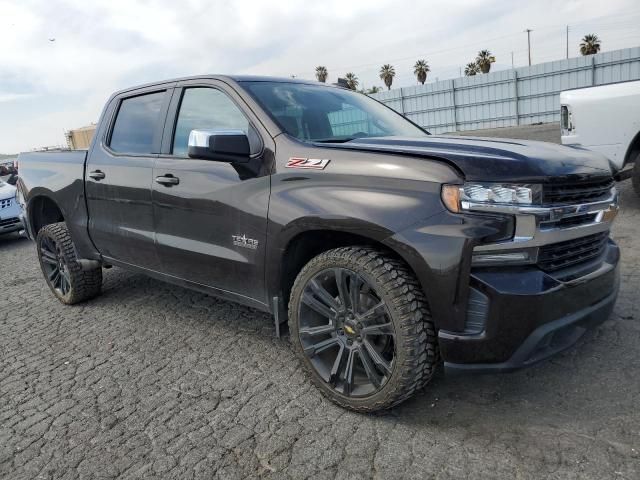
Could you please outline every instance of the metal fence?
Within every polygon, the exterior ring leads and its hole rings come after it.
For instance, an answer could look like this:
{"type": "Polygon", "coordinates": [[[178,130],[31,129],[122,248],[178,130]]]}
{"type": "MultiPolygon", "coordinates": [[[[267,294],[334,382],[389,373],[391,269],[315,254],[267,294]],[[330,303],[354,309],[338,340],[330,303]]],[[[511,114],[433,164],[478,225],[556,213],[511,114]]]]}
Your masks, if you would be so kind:
{"type": "Polygon", "coordinates": [[[540,64],[476,76],[459,78],[381,92],[371,95],[434,133],[524,125],[559,121],[559,93],[564,90],[640,79],[640,47],[636,47],[540,64]]]}

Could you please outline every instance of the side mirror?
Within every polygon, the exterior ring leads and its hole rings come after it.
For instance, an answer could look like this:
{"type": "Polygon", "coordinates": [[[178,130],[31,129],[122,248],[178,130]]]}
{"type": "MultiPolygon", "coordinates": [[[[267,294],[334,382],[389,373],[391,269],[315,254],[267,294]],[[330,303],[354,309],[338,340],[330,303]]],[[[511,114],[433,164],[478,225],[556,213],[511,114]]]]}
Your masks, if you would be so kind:
{"type": "Polygon", "coordinates": [[[247,135],[242,130],[191,130],[188,142],[188,157],[196,159],[202,159],[226,162],[248,162],[250,155],[250,147],[247,135]]]}

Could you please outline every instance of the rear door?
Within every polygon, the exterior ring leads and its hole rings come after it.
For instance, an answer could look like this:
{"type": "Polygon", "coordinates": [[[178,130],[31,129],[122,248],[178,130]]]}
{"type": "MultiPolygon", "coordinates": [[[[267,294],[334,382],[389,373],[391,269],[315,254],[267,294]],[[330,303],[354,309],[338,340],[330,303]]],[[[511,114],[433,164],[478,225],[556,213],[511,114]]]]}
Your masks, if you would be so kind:
{"type": "Polygon", "coordinates": [[[156,161],[154,169],[153,196],[157,247],[163,271],[176,277],[250,298],[264,300],[264,264],[266,241],[267,213],[270,190],[270,153],[264,142],[272,142],[238,95],[221,81],[186,81],[177,85],[167,117],[162,153],[156,161]],[[187,158],[187,144],[190,131],[196,129],[218,130],[223,129],[243,130],[249,136],[252,155],[248,162],[240,164],[187,158]],[[165,178],[173,178],[174,184],[165,182],[165,178]]]}
{"type": "Polygon", "coordinates": [[[151,193],[153,166],[161,147],[162,133],[172,92],[172,86],[140,90],[119,96],[112,100],[105,114],[88,159],[86,174],[86,191],[89,214],[89,232],[92,240],[102,255],[118,261],[152,270],[158,270],[160,266],[154,241],[154,223],[151,193]]]}

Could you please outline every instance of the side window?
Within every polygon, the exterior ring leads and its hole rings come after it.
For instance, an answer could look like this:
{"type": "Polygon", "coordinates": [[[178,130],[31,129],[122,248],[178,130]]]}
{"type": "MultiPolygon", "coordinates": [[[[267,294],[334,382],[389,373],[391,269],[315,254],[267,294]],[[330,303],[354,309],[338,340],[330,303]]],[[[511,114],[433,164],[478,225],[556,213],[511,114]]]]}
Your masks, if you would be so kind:
{"type": "Polygon", "coordinates": [[[110,148],[114,151],[124,153],[152,153],[154,135],[160,119],[160,113],[165,94],[163,91],[124,99],[120,105],[111,135],[110,148]]]}
{"type": "Polygon", "coordinates": [[[228,96],[220,90],[204,87],[185,88],[177,120],[173,142],[173,154],[179,156],[187,156],[188,148],[188,140],[191,130],[197,129],[216,130],[241,130],[250,136],[248,120],[228,96]]]}

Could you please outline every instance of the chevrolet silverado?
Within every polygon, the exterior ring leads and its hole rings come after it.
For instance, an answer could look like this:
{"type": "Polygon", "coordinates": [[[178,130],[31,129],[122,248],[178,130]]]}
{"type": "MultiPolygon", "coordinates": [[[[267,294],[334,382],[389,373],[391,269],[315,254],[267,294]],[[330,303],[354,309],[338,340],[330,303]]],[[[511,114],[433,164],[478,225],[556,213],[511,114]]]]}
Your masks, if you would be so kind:
{"type": "Polygon", "coordinates": [[[587,150],[531,141],[435,136],[375,100],[345,88],[308,81],[244,76],[201,76],[146,85],[117,92],[106,103],[89,150],[28,153],[19,156],[18,196],[28,236],[33,239],[44,277],[54,296],[68,305],[99,295],[103,268],[115,266],[228,299],[273,314],[277,331],[288,321],[290,337],[303,367],[317,387],[334,402],[357,411],[373,411],[397,405],[427,384],[441,364],[447,372],[499,372],[532,365],[570,347],[588,329],[605,321],[617,297],[619,249],[608,236],[619,202],[608,159],[587,150]]]}

